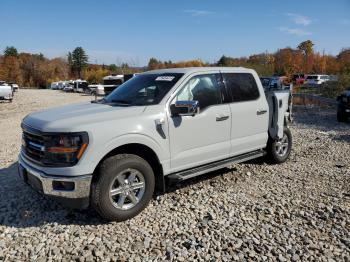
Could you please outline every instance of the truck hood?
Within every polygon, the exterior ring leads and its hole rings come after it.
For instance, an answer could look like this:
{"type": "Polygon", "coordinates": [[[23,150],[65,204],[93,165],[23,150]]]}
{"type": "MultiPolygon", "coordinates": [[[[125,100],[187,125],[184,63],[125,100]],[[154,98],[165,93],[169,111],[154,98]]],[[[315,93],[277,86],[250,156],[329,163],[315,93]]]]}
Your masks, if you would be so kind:
{"type": "Polygon", "coordinates": [[[84,103],[74,104],[40,111],[30,114],[23,119],[23,124],[43,132],[73,132],[86,130],[87,126],[93,124],[123,118],[129,118],[141,114],[144,110],[146,106],[132,106],[128,107],[122,106],[112,106],[110,105],[86,102],[84,103]]]}

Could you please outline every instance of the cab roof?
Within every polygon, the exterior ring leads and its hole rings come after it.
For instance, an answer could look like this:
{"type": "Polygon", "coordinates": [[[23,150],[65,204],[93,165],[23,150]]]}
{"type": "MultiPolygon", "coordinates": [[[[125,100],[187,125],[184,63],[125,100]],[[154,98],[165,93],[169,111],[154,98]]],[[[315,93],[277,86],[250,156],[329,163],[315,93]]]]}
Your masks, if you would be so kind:
{"type": "Polygon", "coordinates": [[[186,74],[202,72],[213,71],[223,71],[242,72],[250,72],[250,73],[254,70],[242,67],[189,67],[185,68],[174,68],[160,69],[143,72],[146,74],[153,74],[172,73],[181,73],[186,74]]]}

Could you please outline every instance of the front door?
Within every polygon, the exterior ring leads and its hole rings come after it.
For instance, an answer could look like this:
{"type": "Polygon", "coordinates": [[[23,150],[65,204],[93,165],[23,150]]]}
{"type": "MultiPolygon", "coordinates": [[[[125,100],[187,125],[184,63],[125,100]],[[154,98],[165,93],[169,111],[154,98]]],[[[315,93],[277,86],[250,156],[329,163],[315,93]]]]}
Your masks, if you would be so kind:
{"type": "Polygon", "coordinates": [[[227,104],[222,104],[222,92],[220,82],[221,76],[219,72],[216,73],[208,73],[193,76],[186,82],[171,102],[172,105],[177,101],[182,101],[195,100],[199,102],[200,110],[195,116],[181,116],[173,117],[169,116],[169,129],[171,162],[171,173],[226,158],[230,152],[230,139],[231,119],[230,106],[227,104]]]}

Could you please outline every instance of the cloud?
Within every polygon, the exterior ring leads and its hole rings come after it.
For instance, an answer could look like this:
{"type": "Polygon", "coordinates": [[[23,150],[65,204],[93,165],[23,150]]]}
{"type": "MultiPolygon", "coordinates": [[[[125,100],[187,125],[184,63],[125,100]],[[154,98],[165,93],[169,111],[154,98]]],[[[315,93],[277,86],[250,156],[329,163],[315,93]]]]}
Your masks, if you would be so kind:
{"type": "Polygon", "coordinates": [[[308,26],[312,21],[311,17],[310,19],[309,17],[294,13],[287,13],[286,15],[291,18],[294,23],[298,25],[308,26]]]}
{"type": "Polygon", "coordinates": [[[211,15],[215,14],[215,12],[206,10],[184,10],[184,12],[189,14],[194,17],[205,16],[211,15]]]}
{"type": "Polygon", "coordinates": [[[292,35],[301,36],[311,35],[311,32],[309,32],[299,28],[293,28],[283,27],[279,27],[278,30],[284,33],[287,33],[292,35]]]}

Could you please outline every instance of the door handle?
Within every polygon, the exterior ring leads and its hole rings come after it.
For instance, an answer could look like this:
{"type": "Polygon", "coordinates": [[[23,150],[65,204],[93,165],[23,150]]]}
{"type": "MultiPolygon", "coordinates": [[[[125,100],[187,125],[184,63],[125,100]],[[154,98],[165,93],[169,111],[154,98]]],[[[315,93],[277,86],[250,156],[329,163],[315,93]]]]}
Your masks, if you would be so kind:
{"type": "Polygon", "coordinates": [[[223,121],[228,119],[230,117],[228,116],[217,116],[216,119],[216,121],[223,121]]]}
{"type": "Polygon", "coordinates": [[[257,111],[257,115],[261,115],[267,113],[267,110],[263,109],[261,109],[257,111]]]}

